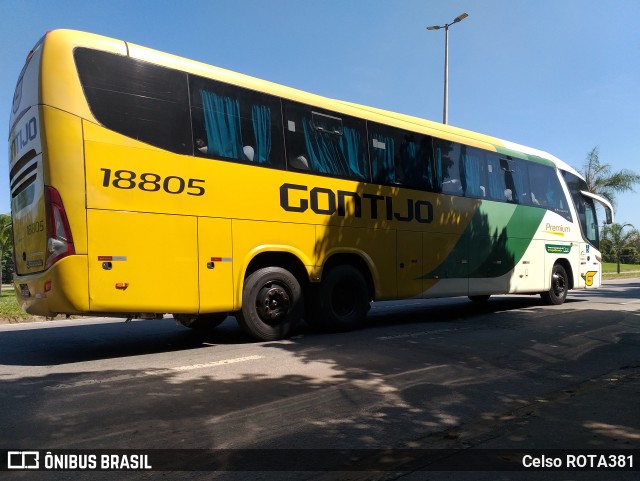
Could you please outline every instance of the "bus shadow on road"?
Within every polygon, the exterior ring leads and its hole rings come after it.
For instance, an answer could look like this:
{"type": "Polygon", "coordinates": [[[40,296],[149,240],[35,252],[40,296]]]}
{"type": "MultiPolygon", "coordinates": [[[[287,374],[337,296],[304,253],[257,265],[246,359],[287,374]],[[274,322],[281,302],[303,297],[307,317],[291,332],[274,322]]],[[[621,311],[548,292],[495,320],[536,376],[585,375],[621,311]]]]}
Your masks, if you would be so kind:
{"type": "MultiPolygon", "coordinates": [[[[241,330],[233,316],[229,316],[219,327],[208,330],[192,330],[176,325],[172,318],[157,320],[137,320],[131,323],[98,321],[94,324],[76,324],[72,321],[55,327],[46,326],[0,333],[0,364],[9,365],[37,366],[56,365],[90,361],[214,347],[218,345],[248,344],[255,342],[241,330]]],[[[548,309],[537,296],[495,296],[485,303],[474,303],[465,298],[456,298],[381,302],[375,303],[361,329],[347,334],[358,336],[361,330],[391,328],[404,325],[475,321],[486,320],[485,316],[523,310],[534,311],[548,309]]],[[[336,333],[324,333],[301,323],[293,336],[329,336],[336,333]]],[[[568,297],[567,303],[586,303],[586,299],[568,297]]]]}
{"type": "Polygon", "coordinates": [[[66,324],[53,327],[46,325],[20,330],[0,332],[0,364],[15,366],[39,366],[58,365],[89,361],[137,356],[176,351],[184,351],[209,347],[213,344],[239,344],[250,343],[251,339],[244,335],[237,326],[233,318],[229,318],[214,331],[207,333],[199,333],[175,324],[174,319],[167,318],[159,320],[137,320],[129,323],[97,320],[91,324],[74,324],[72,320],[66,324]]]}

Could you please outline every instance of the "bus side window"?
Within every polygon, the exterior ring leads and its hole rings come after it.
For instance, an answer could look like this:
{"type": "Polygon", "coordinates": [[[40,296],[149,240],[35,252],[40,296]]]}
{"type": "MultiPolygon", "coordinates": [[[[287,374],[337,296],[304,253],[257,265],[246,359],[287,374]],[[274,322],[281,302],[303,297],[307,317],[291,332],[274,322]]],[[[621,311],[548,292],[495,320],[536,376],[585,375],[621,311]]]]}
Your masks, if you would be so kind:
{"type": "Polygon", "coordinates": [[[410,188],[428,191],[434,191],[434,166],[432,137],[422,134],[368,122],[369,138],[369,150],[371,161],[372,175],[375,183],[399,185],[410,188]]]}
{"type": "Polygon", "coordinates": [[[531,192],[531,203],[536,206],[545,208],[553,211],[562,216],[568,220],[572,220],[567,201],[555,169],[553,167],[535,163],[530,163],[529,168],[529,177],[531,192]]]}
{"type": "Polygon", "coordinates": [[[436,168],[436,174],[441,193],[451,195],[456,195],[460,196],[464,195],[466,185],[464,166],[461,160],[461,145],[458,143],[435,138],[434,145],[436,168]]]}
{"type": "Polygon", "coordinates": [[[491,153],[487,155],[487,199],[502,202],[513,202],[513,192],[506,182],[506,173],[504,169],[508,170],[508,164],[501,161],[500,157],[496,154],[491,153]]]}
{"type": "Polygon", "coordinates": [[[292,102],[284,101],[284,125],[288,167],[292,170],[309,171],[334,176],[362,180],[367,180],[370,176],[366,145],[366,132],[364,120],[358,119],[292,102]]]}
{"type": "Polygon", "coordinates": [[[466,197],[477,198],[486,198],[487,193],[486,164],[483,151],[479,149],[463,145],[461,148],[461,168],[464,172],[463,178],[465,181],[463,188],[466,197]]]}
{"type": "Polygon", "coordinates": [[[191,76],[192,118],[195,154],[214,158],[229,159],[277,167],[283,167],[280,103],[278,98],[207,79],[191,76]]]}

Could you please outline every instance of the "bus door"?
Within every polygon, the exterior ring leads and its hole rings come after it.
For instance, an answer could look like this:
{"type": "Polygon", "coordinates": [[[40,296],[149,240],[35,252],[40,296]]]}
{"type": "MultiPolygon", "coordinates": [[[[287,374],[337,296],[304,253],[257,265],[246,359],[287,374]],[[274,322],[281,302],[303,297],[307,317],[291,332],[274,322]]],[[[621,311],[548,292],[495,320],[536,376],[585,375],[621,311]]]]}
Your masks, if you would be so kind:
{"type": "Polygon", "coordinates": [[[199,217],[198,222],[198,246],[199,254],[198,269],[200,282],[198,287],[200,300],[199,313],[233,311],[233,277],[231,220],[199,217]]]}
{"type": "Polygon", "coordinates": [[[601,263],[597,258],[596,254],[599,253],[587,242],[580,242],[580,278],[576,279],[577,287],[596,288],[601,285],[602,277],[602,268],[601,263]]]}
{"type": "Polygon", "coordinates": [[[605,223],[609,224],[613,223],[613,209],[609,201],[602,197],[587,191],[580,191],[580,197],[575,196],[576,206],[582,230],[583,238],[580,243],[580,279],[576,279],[579,287],[596,288],[601,285],[602,277],[601,253],[593,246],[599,245],[599,235],[598,220],[594,201],[599,203],[603,208],[605,212],[605,223]]]}

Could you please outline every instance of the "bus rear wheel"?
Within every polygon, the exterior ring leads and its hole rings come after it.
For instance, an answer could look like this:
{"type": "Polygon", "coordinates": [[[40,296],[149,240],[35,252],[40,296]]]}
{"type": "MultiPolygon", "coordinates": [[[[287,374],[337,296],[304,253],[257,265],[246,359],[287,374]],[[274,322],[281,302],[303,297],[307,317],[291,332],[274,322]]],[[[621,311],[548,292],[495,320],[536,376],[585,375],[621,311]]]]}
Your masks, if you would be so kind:
{"type": "Polygon", "coordinates": [[[245,332],[254,338],[261,341],[271,341],[286,338],[302,317],[303,309],[303,302],[301,286],[295,276],[287,270],[279,267],[267,267],[255,271],[245,279],[242,300],[242,308],[237,314],[238,323],[245,332]]]}
{"type": "Polygon", "coordinates": [[[563,266],[559,264],[555,264],[552,270],[551,285],[549,291],[540,294],[544,303],[550,305],[559,305],[564,303],[567,295],[569,283],[567,272],[563,266]]]}
{"type": "Polygon", "coordinates": [[[359,270],[349,265],[340,265],[331,269],[314,292],[311,308],[307,312],[307,319],[312,326],[341,331],[355,329],[363,323],[370,306],[370,299],[369,290],[365,278],[359,270]]]}

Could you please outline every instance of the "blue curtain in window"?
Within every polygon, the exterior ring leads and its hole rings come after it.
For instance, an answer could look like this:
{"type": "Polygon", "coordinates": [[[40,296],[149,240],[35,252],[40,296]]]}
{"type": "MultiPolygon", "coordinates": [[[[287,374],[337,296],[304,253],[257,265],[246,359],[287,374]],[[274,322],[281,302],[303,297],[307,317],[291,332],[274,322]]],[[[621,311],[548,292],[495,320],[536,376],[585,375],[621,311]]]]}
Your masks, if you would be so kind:
{"type": "Polygon", "coordinates": [[[384,183],[395,183],[395,176],[394,153],[394,138],[388,137],[378,134],[371,134],[371,147],[370,151],[373,174],[375,180],[384,183]]]}
{"type": "Polygon", "coordinates": [[[229,97],[220,96],[212,92],[203,90],[200,92],[204,111],[205,126],[207,137],[207,153],[211,155],[218,155],[223,157],[239,159],[244,159],[242,144],[239,101],[233,99],[229,97]]]}
{"type": "Polygon", "coordinates": [[[488,197],[494,200],[504,201],[506,200],[505,195],[504,172],[501,168],[499,159],[496,157],[490,157],[488,161],[488,197]]]}
{"type": "Polygon", "coordinates": [[[421,148],[421,153],[420,157],[421,161],[426,165],[426,171],[422,171],[426,177],[426,185],[429,190],[433,190],[433,171],[432,162],[433,152],[431,142],[426,145],[422,141],[421,148]]]}
{"type": "Polygon", "coordinates": [[[461,154],[463,166],[462,178],[465,183],[463,187],[465,191],[465,195],[469,195],[475,197],[483,197],[483,193],[481,189],[482,182],[481,175],[481,167],[479,158],[468,153],[466,148],[464,146],[461,154]]]}
{"type": "Polygon", "coordinates": [[[338,155],[336,146],[332,141],[330,134],[316,130],[311,124],[310,119],[304,118],[303,123],[304,138],[307,152],[309,156],[310,166],[312,170],[322,173],[344,175],[344,173],[337,161],[338,155]]]}
{"type": "MultiPolygon", "coordinates": [[[[407,183],[407,177],[419,175],[417,167],[417,147],[414,141],[406,139],[402,141],[400,148],[400,153],[402,174],[404,178],[399,180],[403,183],[407,183]]],[[[414,183],[420,179],[413,179],[414,183]]]]}
{"type": "Polygon", "coordinates": [[[524,165],[522,165],[521,161],[514,161],[512,177],[514,185],[515,190],[514,195],[514,199],[519,203],[528,203],[529,201],[527,194],[527,190],[525,187],[525,174],[524,165]]]}
{"type": "Polygon", "coordinates": [[[417,150],[416,143],[412,141],[408,140],[404,140],[401,145],[401,156],[403,164],[412,170],[414,170],[416,162],[417,156],[417,150]]]}
{"type": "Polygon", "coordinates": [[[348,167],[350,177],[356,177],[362,179],[368,176],[368,172],[366,172],[366,162],[363,162],[363,157],[361,154],[361,135],[355,128],[343,127],[343,136],[340,136],[338,142],[342,156],[348,167]]]}
{"type": "Polygon", "coordinates": [[[252,108],[252,122],[255,140],[254,156],[253,161],[260,163],[266,163],[270,161],[271,143],[271,111],[267,106],[253,105],[252,108]]]}

